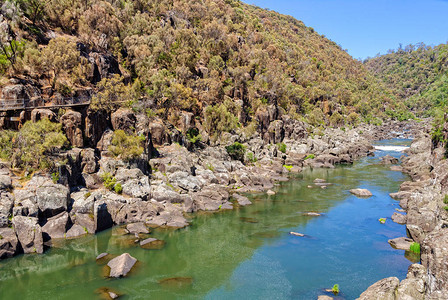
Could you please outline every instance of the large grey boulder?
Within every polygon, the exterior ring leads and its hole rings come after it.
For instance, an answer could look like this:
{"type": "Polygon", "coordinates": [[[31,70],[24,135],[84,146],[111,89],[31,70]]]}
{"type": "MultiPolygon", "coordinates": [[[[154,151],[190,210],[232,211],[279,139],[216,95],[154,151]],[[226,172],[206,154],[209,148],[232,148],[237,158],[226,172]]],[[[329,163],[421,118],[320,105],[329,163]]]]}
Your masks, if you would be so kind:
{"type": "Polygon", "coordinates": [[[42,230],[38,223],[38,219],[37,218],[21,216],[15,216],[12,220],[13,226],[16,234],[23,250],[25,254],[30,253],[43,253],[43,241],[42,230]]]}
{"type": "Polygon", "coordinates": [[[132,223],[127,225],[126,228],[129,233],[133,234],[137,234],[141,233],[148,234],[149,232],[149,231],[146,227],[144,223],[140,222],[141,223],[132,223]]]}
{"type": "Polygon", "coordinates": [[[114,130],[123,130],[129,134],[132,134],[136,124],[136,117],[134,113],[129,109],[123,108],[118,109],[118,110],[111,114],[111,120],[112,126],[114,130]]]}
{"type": "Polygon", "coordinates": [[[67,212],[63,212],[58,215],[55,216],[48,219],[46,223],[42,228],[42,231],[44,235],[44,239],[60,239],[65,237],[65,234],[67,229],[69,225],[69,220],[70,222],[69,216],[67,212]]]}
{"type": "Polygon", "coordinates": [[[28,189],[17,189],[14,191],[15,203],[14,201],[13,214],[15,216],[20,215],[34,217],[38,217],[39,208],[37,204],[36,198],[35,191],[28,189]]]}
{"type": "Polygon", "coordinates": [[[17,253],[18,249],[18,240],[16,234],[12,228],[0,228],[0,259],[9,258],[13,256],[17,253]]]}
{"type": "Polygon", "coordinates": [[[142,171],[138,168],[132,169],[121,168],[117,170],[115,177],[117,181],[121,184],[123,189],[123,193],[132,197],[136,198],[140,198],[146,200],[150,197],[151,189],[148,176],[144,175],[142,171]]]}
{"type": "Polygon", "coordinates": [[[400,214],[396,212],[392,215],[391,219],[392,217],[393,222],[403,225],[404,224],[406,224],[406,215],[400,214]]]}
{"type": "Polygon", "coordinates": [[[372,194],[369,190],[365,189],[351,189],[350,192],[351,193],[358,197],[371,197],[372,195],[372,194]]]}
{"type": "Polygon", "coordinates": [[[0,190],[11,189],[12,189],[12,180],[10,176],[6,175],[0,175],[0,190]]]}
{"type": "Polygon", "coordinates": [[[137,261],[137,259],[136,259],[129,254],[125,253],[109,261],[107,265],[108,266],[110,267],[110,272],[109,277],[113,277],[117,278],[126,276],[131,270],[137,261]]]}
{"type": "Polygon", "coordinates": [[[240,194],[233,194],[232,197],[237,201],[240,206],[244,206],[251,205],[252,203],[247,197],[239,195],[240,194]]]}
{"type": "Polygon", "coordinates": [[[358,300],[395,300],[395,294],[400,282],[398,278],[394,277],[390,277],[381,280],[377,282],[372,285],[365,291],[361,294],[358,300]]]}
{"type": "Polygon", "coordinates": [[[55,215],[63,211],[66,211],[69,204],[70,198],[69,188],[59,184],[55,184],[51,182],[46,182],[46,183],[38,187],[36,191],[36,200],[39,208],[45,216],[50,217],[55,215]]]}
{"type": "Polygon", "coordinates": [[[202,184],[200,180],[194,176],[193,176],[186,172],[181,171],[177,171],[170,175],[168,177],[171,184],[180,188],[186,191],[188,191],[195,192],[200,190],[202,186],[202,184]]]}
{"type": "Polygon", "coordinates": [[[86,234],[87,234],[87,232],[85,228],[77,224],[73,224],[73,226],[69,229],[65,235],[66,238],[68,239],[80,237],[86,234]]]}
{"type": "Polygon", "coordinates": [[[191,195],[198,210],[211,211],[217,210],[223,205],[228,202],[229,196],[228,192],[222,186],[216,185],[211,185],[204,188],[200,191],[191,195]]]}

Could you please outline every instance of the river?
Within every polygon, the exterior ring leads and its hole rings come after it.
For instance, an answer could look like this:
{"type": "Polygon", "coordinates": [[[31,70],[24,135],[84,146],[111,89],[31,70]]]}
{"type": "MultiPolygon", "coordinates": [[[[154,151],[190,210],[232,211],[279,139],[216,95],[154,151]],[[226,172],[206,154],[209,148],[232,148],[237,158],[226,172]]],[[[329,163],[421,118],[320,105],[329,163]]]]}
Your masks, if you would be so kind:
{"type": "MultiPolygon", "coordinates": [[[[122,235],[123,230],[119,227],[79,239],[61,242],[42,255],[23,255],[0,262],[0,299],[98,299],[98,289],[107,287],[124,294],[123,299],[316,299],[335,284],[339,284],[341,293],[336,299],[355,299],[370,285],[383,278],[393,276],[403,279],[411,262],[405,257],[404,251],[392,249],[386,240],[405,235],[405,227],[392,222],[390,217],[398,207],[398,202],[389,197],[389,193],[397,191],[401,183],[409,178],[405,175],[379,163],[379,157],[388,154],[399,158],[402,154],[383,147],[376,152],[376,156],[364,158],[350,166],[339,166],[334,169],[322,169],[306,170],[288,182],[280,184],[276,189],[277,194],[272,196],[261,194],[249,196],[254,205],[215,213],[199,213],[191,216],[192,225],[182,230],[155,230],[149,235],[167,242],[162,249],[143,249],[134,243],[134,236],[122,235]],[[120,279],[109,279],[105,277],[105,265],[95,261],[95,257],[102,252],[118,255],[126,251],[140,261],[127,278],[120,279]],[[367,188],[373,193],[373,197],[360,199],[347,192],[353,188],[367,188]],[[315,178],[322,178],[333,184],[325,189],[312,185],[315,178]],[[305,216],[306,211],[323,213],[318,217],[305,216]],[[305,237],[289,235],[290,231],[304,233],[305,237]],[[183,279],[166,281],[161,285],[160,280],[174,277],[183,279]],[[387,218],[385,225],[379,222],[378,218],[387,218]]],[[[410,144],[410,140],[393,140],[376,143],[381,146],[404,146],[410,144]]]]}

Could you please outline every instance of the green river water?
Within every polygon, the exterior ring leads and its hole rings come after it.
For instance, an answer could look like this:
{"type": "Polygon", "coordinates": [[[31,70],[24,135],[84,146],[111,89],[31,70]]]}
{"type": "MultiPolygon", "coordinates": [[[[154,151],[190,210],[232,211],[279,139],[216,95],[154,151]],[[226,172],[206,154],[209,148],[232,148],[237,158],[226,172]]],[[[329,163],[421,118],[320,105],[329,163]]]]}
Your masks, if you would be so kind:
{"type": "MultiPolygon", "coordinates": [[[[350,166],[339,166],[334,169],[318,169],[305,171],[294,179],[279,185],[274,196],[264,194],[252,195],[253,205],[215,213],[199,213],[191,216],[191,227],[179,230],[154,230],[149,236],[164,240],[167,244],[161,249],[142,249],[133,242],[135,238],[129,235],[122,235],[119,227],[79,239],[64,242],[40,255],[23,255],[0,262],[0,299],[99,299],[98,289],[106,287],[123,294],[122,299],[316,299],[335,284],[339,284],[341,292],[338,299],[354,299],[371,284],[385,277],[396,276],[403,279],[410,264],[403,251],[392,249],[386,240],[405,235],[405,227],[392,222],[390,218],[399,203],[391,199],[388,194],[397,191],[400,183],[408,178],[401,173],[390,171],[388,166],[380,165],[378,157],[389,154],[399,157],[402,153],[377,151],[376,157],[363,159],[350,166]],[[94,258],[103,251],[116,256],[126,251],[140,261],[127,278],[119,279],[105,278],[105,262],[97,263],[94,258]],[[361,199],[351,195],[348,190],[354,188],[368,188],[374,196],[367,199],[361,199]],[[315,178],[323,178],[334,184],[326,189],[317,188],[307,188],[315,178]],[[324,213],[319,217],[309,217],[302,214],[310,211],[324,213]],[[307,234],[304,238],[289,235],[290,230],[307,234]],[[387,218],[386,224],[380,224],[378,218],[387,218]],[[177,280],[161,281],[168,278],[182,278],[177,280]]],[[[386,145],[409,145],[409,140],[394,140],[380,143],[386,145]]]]}

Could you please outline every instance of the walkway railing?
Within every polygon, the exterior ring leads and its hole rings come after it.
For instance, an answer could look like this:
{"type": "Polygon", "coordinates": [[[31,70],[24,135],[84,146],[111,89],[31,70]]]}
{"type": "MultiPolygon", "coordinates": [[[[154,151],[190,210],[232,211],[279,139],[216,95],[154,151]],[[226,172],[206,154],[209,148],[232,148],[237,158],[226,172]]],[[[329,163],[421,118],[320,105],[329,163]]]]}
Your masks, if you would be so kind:
{"type": "Polygon", "coordinates": [[[45,98],[23,99],[4,99],[0,98],[0,111],[26,110],[38,108],[47,108],[70,107],[88,105],[90,104],[91,97],[65,97],[65,98],[43,99],[45,98]]]}

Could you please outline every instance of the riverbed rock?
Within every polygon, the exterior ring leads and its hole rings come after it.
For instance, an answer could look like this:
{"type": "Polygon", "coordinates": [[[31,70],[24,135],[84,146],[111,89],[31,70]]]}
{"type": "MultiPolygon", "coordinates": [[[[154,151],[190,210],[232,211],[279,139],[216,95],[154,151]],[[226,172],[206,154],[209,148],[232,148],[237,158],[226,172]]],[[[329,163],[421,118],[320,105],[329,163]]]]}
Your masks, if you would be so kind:
{"type": "Polygon", "coordinates": [[[351,189],[350,192],[351,193],[358,197],[371,197],[372,195],[372,194],[369,190],[365,189],[351,189]]]}
{"type": "Polygon", "coordinates": [[[200,191],[192,194],[193,201],[199,210],[209,211],[218,210],[222,205],[228,201],[229,195],[225,188],[221,186],[215,185],[210,185],[204,188],[200,191]]]}
{"type": "Polygon", "coordinates": [[[389,155],[385,155],[387,156],[384,156],[380,158],[381,164],[398,164],[399,160],[398,159],[393,157],[389,155]]]}
{"type": "Polygon", "coordinates": [[[10,218],[13,211],[14,200],[14,196],[10,193],[5,191],[0,190],[0,228],[4,227],[8,227],[10,224],[10,218]]]}
{"type": "Polygon", "coordinates": [[[395,300],[395,294],[400,282],[398,278],[394,277],[390,277],[381,280],[377,282],[370,286],[367,290],[363,292],[357,300],[395,300]]]}
{"type": "Polygon", "coordinates": [[[410,250],[410,247],[413,242],[413,240],[405,237],[401,237],[397,238],[388,240],[388,242],[393,248],[397,249],[406,250],[406,251],[410,250]]]}
{"type": "Polygon", "coordinates": [[[232,197],[237,201],[240,206],[244,206],[251,205],[252,203],[248,198],[238,194],[233,194],[232,197]]]}
{"type": "Polygon", "coordinates": [[[77,224],[73,224],[73,226],[67,231],[65,235],[66,239],[78,238],[87,234],[87,229],[77,224]]]}
{"type": "Polygon", "coordinates": [[[63,212],[58,215],[55,216],[48,219],[46,223],[42,228],[42,232],[44,236],[44,240],[53,239],[60,239],[65,237],[66,229],[68,228],[69,224],[69,216],[67,212],[63,212]]]}
{"type": "Polygon", "coordinates": [[[137,259],[136,259],[129,254],[125,253],[109,261],[107,265],[111,268],[110,269],[109,277],[112,277],[117,278],[126,276],[131,270],[137,261],[137,259]]]}
{"type": "Polygon", "coordinates": [[[38,223],[38,219],[36,218],[21,216],[17,216],[12,219],[13,226],[19,241],[22,248],[25,254],[30,253],[43,253],[43,241],[42,230],[38,223]]]}
{"type": "Polygon", "coordinates": [[[141,223],[132,223],[127,225],[126,228],[127,231],[132,234],[141,234],[139,233],[148,234],[149,232],[149,231],[146,227],[144,223],[140,222],[141,223]]]}
{"type": "Polygon", "coordinates": [[[406,215],[400,214],[396,212],[392,215],[391,219],[392,217],[393,222],[403,225],[406,224],[406,215]]]}

